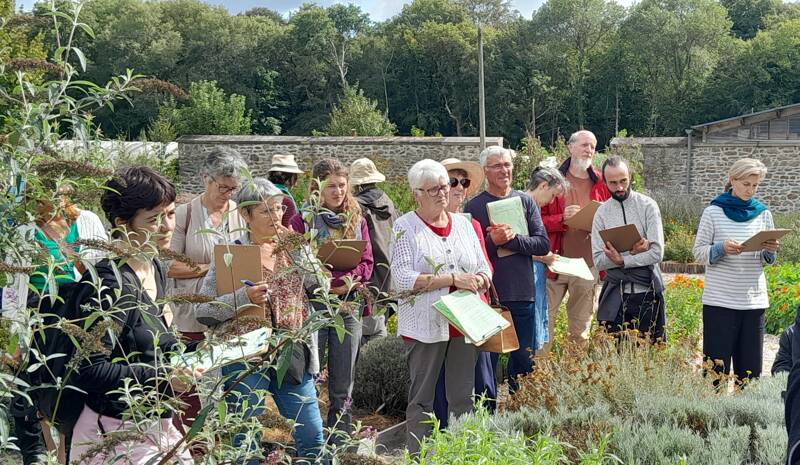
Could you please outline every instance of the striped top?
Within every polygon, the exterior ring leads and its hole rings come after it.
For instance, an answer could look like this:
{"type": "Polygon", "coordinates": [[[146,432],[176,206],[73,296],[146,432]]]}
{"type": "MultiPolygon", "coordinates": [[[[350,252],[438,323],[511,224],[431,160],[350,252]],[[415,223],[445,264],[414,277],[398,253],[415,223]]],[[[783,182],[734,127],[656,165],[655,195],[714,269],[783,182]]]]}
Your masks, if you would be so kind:
{"type": "Polygon", "coordinates": [[[762,268],[766,263],[761,252],[744,252],[739,255],[724,255],[710,264],[712,247],[728,239],[743,242],[762,230],[774,229],[773,217],[770,211],[766,210],[756,217],[746,222],[735,222],[726,217],[722,208],[712,205],[705,209],[700,220],[693,250],[695,259],[706,266],[704,291],[702,298],[702,304],[739,310],[764,309],[769,307],[766,279],[762,268]]]}

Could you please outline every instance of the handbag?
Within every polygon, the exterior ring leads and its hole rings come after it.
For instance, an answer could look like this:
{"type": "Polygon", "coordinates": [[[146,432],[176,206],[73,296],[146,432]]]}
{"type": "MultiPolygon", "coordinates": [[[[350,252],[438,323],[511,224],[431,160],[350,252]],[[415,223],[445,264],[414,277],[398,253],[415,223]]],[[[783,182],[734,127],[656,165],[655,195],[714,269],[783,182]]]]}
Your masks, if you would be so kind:
{"type": "Polygon", "coordinates": [[[518,339],[510,310],[506,307],[500,304],[498,295],[493,283],[490,284],[490,306],[501,314],[501,316],[509,322],[510,326],[502,330],[477,347],[478,349],[486,352],[503,353],[508,353],[519,349],[520,347],[518,339]]]}

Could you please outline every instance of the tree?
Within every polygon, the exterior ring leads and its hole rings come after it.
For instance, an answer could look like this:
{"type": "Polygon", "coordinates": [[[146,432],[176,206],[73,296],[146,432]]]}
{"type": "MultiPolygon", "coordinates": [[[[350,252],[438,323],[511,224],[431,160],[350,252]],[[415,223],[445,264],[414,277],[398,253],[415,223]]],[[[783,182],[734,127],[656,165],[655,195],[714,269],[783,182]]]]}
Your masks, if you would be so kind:
{"type": "Polygon", "coordinates": [[[250,111],[246,110],[244,96],[233,94],[226,98],[224,91],[218,88],[215,81],[201,81],[191,84],[189,93],[191,101],[185,106],[177,106],[173,98],[161,107],[158,118],[153,122],[149,130],[151,134],[169,134],[172,129],[176,135],[242,135],[251,133],[252,120],[250,111]]]}
{"type": "Polygon", "coordinates": [[[302,46],[311,53],[319,53],[336,70],[342,88],[346,89],[348,85],[347,76],[349,64],[349,58],[354,52],[352,45],[355,37],[367,29],[370,23],[368,15],[362,12],[359,7],[351,4],[346,6],[337,4],[325,9],[312,4],[306,4],[289,20],[298,34],[306,38],[302,46]]]}
{"type": "Polygon", "coordinates": [[[695,102],[699,99],[707,79],[730,46],[729,34],[731,23],[724,8],[714,0],[644,0],[635,6],[630,16],[621,28],[619,46],[622,52],[623,66],[640,89],[644,99],[644,113],[640,114],[641,120],[647,122],[645,129],[647,134],[661,134],[680,135],[686,127],[695,102]]]}
{"type": "Polygon", "coordinates": [[[268,18],[278,24],[283,24],[286,22],[282,15],[278,12],[272,9],[264,7],[255,7],[246,11],[242,14],[246,16],[259,16],[268,18]]]}
{"type": "Polygon", "coordinates": [[[749,41],[740,43],[728,59],[722,61],[708,81],[701,108],[701,115],[706,116],[705,121],[734,116],[752,111],[800,102],[800,18],[770,25],[749,41]]]}
{"type": "Polygon", "coordinates": [[[725,7],[733,24],[731,30],[736,36],[742,39],[749,39],[755,36],[757,32],[765,26],[767,18],[778,13],[781,9],[782,5],[782,0],[721,0],[722,5],[725,7]]]}
{"type": "Polygon", "coordinates": [[[461,6],[467,11],[474,22],[479,25],[486,25],[496,27],[507,24],[515,19],[519,15],[518,11],[512,9],[512,5],[510,0],[455,0],[456,4],[461,6]]]}
{"type": "Polygon", "coordinates": [[[345,89],[343,97],[331,112],[329,122],[326,128],[326,134],[333,136],[390,136],[395,133],[396,128],[381,111],[377,109],[377,102],[364,96],[362,91],[354,86],[345,89]]]}
{"type": "Polygon", "coordinates": [[[602,0],[548,0],[534,15],[533,22],[540,31],[547,46],[547,52],[552,58],[554,69],[560,76],[552,75],[554,83],[564,83],[572,97],[574,112],[578,127],[583,127],[586,117],[587,79],[592,72],[592,60],[611,45],[624,14],[624,9],[614,1],[602,0]]]}

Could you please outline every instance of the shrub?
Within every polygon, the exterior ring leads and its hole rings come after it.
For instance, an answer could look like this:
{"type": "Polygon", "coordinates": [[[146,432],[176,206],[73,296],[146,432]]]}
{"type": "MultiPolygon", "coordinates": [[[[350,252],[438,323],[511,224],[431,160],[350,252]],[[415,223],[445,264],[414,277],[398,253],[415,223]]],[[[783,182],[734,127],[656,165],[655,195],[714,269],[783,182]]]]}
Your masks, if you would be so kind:
{"type": "MultiPolygon", "coordinates": [[[[503,422],[503,415],[490,416],[484,408],[479,408],[474,414],[466,415],[457,420],[446,432],[438,429],[438,422],[434,422],[434,428],[431,436],[422,441],[419,457],[411,457],[407,452],[401,463],[405,465],[444,465],[475,464],[480,463],[496,465],[527,463],[541,465],[554,465],[568,463],[568,451],[576,451],[574,447],[546,434],[537,434],[529,438],[517,429],[498,427],[497,421],[503,422]]],[[[580,465],[595,465],[619,463],[617,459],[606,451],[607,437],[585,450],[576,452],[580,465]]]]}
{"type": "Polygon", "coordinates": [[[389,337],[375,339],[371,341],[362,348],[357,362],[355,376],[353,392],[353,402],[356,407],[391,415],[403,414],[407,406],[408,390],[410,379],[405,358],[405,344],[400,337],[389,337]]]}
{"type": "MultiPolygon", "coordinates": [[[[493,420],[495,427],[510,431],[521,431],[528,435],[543,432],[550,437],[576,446],[598,444],[607,438],[607,450],[628,464],[746,464],[777,465],[782,463],[787,438],[783,432],[783,405],[780,394],[786,383],[786,375],[754,381],[743,390],[717,391],[699,368],[687,364],[694,353],[681,347],[654,347],[624,339],[617,345],[601,333],[586,349],[563,352],[560,358],[539,364],[539,371],[520,379],[520,388],[508,404],[508,409],[493,420]]],[[[568,453],[570,461],[576,461],[575,453],[568,453]]]]}
{"type": "Polygon", "coordinates": [[[396,131],[396,126],[388,120],[387,116],[377,108],[377,102],[366,97],[361,90],[352,86],[347,88],[338,105],[334,106],[330,116],[330,120],[326,128],[326,134],[332,136],[392,136],[396,131]]]}
{"type": "Polygon", "coordinates": [[[778,259],[780,263],[800,263],[800,232],[800,213],[794,213],[790,214],[774,214],[775,227],[791,229],[796,232],[783,237],[781,241],[780,250],[778,254],[778,259]]]}
{"type": "Polygon", "coordinates": [[[664,261],[671,261],[683,263],[690,263],[694,262],[693,249],[695,238],[695,232],[689,229],[684,225],[672,222],[664,224],[665,241],[664,254],[664,261]]]}
{"type": "Polygon", "coordinates": [[[780,334],[783,330],[794,322],[796,314],[795,310],[800,304],[800,265],[789,263],[766,267],[765,272],[769,291],[770,305],[765,314],[766,331],[773,334],[780,334]]]}
{"type": "Polygon", "coordinates": [[[702,319],[702,307],[701,298],[704,282],[702,278],[693,278],[682,275],[678,275],[667,284],[664,296],[666,307],[666,330],[669,344],[686,344],[694,349],[699,341],[702,319]]]}
{"type": "Polygon", "coordinates": [[[147,132],[156,138],[166,138],[173,136],[200,134],[209,135],[243,135],[251,133],[252,120],[251,111],[246,110],[245,97],[235,94],[226,97],[225,92],[217,87],[216,81],[201,81],[191,83],[189,92],[190,102],[185,105],[177,105],[174,99],[169,101],[159,109],[159,116],[154,120],[147,132]]]}

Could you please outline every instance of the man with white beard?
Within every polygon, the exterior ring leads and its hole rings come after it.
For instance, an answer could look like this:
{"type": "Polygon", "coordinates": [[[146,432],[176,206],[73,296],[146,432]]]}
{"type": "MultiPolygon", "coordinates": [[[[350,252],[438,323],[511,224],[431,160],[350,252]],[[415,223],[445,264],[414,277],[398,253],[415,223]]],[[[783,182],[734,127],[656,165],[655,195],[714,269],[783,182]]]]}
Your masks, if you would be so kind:
{"type": "MultiPolygon", "coordinates": [[[[568,183],[568,187],[562,196],[557,197],[541,210],[542,219],[549,236],[552,254],[542,261],[552,260],[558,255],[573,258],[583,258],[591,269],[595,277],[594,281],[548,272],[547,290],[548,304],[549,334],[553,335],[553,328],[560,305],[566,293],[570,293],[566,307],[568,321],[568,339],[574,344],[584,344],[588,337],[594,312],[595,297],[598,275],[593,263],[591,241],[591,231],[587,231],[568,227],[563,223],[593,201],[604,202],[611,196],[603,180],[602,175],[593,165],[593,158],[597,142],[595,135],[587,130],[579,130],[571,135],[567,146],[571,156],[559,168],[568,183]]],[[[546,343],[538,353],[541,357],[547,357],[552,343],[546,343]]]]}

